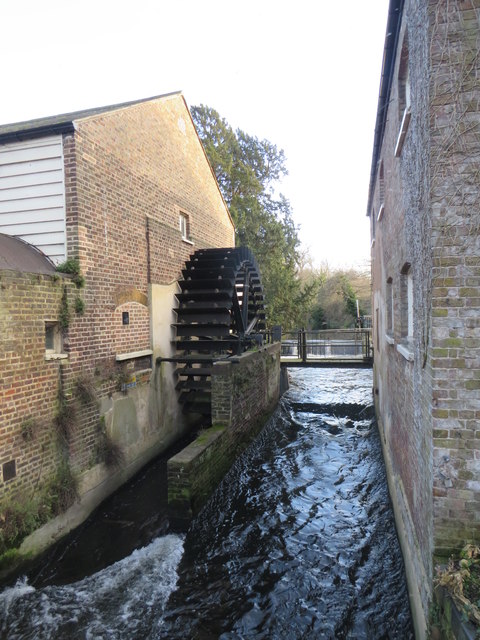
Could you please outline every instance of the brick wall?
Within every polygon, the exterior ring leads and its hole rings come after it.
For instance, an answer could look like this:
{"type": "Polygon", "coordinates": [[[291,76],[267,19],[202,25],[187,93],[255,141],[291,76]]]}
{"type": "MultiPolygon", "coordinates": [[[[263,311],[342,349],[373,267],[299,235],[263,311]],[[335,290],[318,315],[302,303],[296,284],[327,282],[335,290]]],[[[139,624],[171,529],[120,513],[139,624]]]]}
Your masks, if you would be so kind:
{"type": "Polygon", "coordinates": [[[374,379],[377,411],[394,504],[411,585],[416,589],[426,618],[432,590],[434,553],[448,553],[466,541],[480,539],[479,486],[480,459],[476,436],[480,405],[479,341],[480,263],[478,259],[480,142],[478,89],[479,61],[478,2],[443,3],[407,0],[403,9],[385,128],[371,206],[374,337],[375,352],[374,379]],[[400,88],[400,60],[407,55],[411,101],[410,119],[401,148],[397,147],[402,120],[400,88]],[[406,338],[406,267],[413,276],[413,337],[406,338]],[[388,325],[388,296],[393,289],[393,332],[388,325]],[[383,164],[383,185],[378,175],[383,164]]]}
{"type": "Polygon", "coordinates": [[[63,369],[63,360],[46,359],[45,322],[58,320],[65,286],[71,303],[74,296],[74,288],[69,279],[58,276],[20,273],[6,270],[0,272],[0,397],[0,499],[32,494],[54,471],[59,459],[58,441],[54,421],[57,411],[57,396],[63,369]],[[11,473],[14,468],[14,476],[7,480],[11,473]]]}
{"type": "MultiPolygon", "coordinates": [[[[98,465],[103,430],[125,450],[123,480],[142,463],[182,434],[183,422],[176,407],[172,367],[154,368],[148,350],[152,350],[152,328],[154,321],[158,339],[159,319],[152,318],[151,287],[164,286],[172,290],[186,259],[199,246],[233,246],[234,228],[181,95],[142,103],[75,122],[75,133],[63,136],[67,242],[67,258],[78,258],[86,287],[76,290],[69,278],[2,273],[0,316],[2,349],[0,355],[0,495],[40,487],[36,483],[56,466],[56,451],[51,423],[56,413],[59,379],[67,402],[74,406],[75,418],[67,444],[69,464],[80,482],[80,490],[91,493],[118,470],[98,465]],[[45,319],[57,319],[65,280],[72,310],[70,324],[64,338],[62,363],[45,360],[45,319]],[[179,225],[180,211],[188,217],[189,240],[182,239],[179,225]],[[94,389],[91,397],[80,399],[78,384],[82,382],[94,389]],[[76,297],[83,299],[84,315],[72,311],[76,297]],[[11,461],[15,460],[15,477],[4,483],[3,464],[7,478],[12,472],[11,461]],[[124,358],[128,354],[147,351],[146,355],[124,358]],[[23,424],[32,425],[33,439],[26,428],[23,424]]],[[[170,319],[164,327],[168,342],[171,335],[170,319]]]]}
{"type": "Polygon", "coordinates": [[[425,9],[420,2],[411,2],[406,5],[399,39],[381,156],[384,184],[377,177],[371,216],[377,216],[383,203],[382,216],[376,221],[375,236],[372,248],[372,275],[374,296],[375,338],[374,387],[384,450],[391,466],[391,488],[405,535],[405,546],[408,550],[410,563],[420,589],[424,608],[428,608],[429,580],[422,577],[432,575],[432,538],[433,534],[432,491],[432,446],[430,430],[431,378],[429,362],[424,360],[428,347],[428,294],[430,277],[428,189],[428,106],[425,88],[427,81],[427,49],[428,27],[425,9]],[[402,49],[408,52],[411,92],[411,117],[401,154],[394,155],[404,113],[399,107],[401,98],[400,65],[402,49]],[[414,333],[410,340],[407,336],[407,264],[413,280],[414,333]],[[388,297],[393,292],[393,331],[388,328],[388,297]]]}
{"type": "Polygon", "coordinates": [[[192,444],[168,461],[168,484],[169,506],[173,519],[187,520],[193,516],[207,500],[244,446],[257,434],[277,404],[280,393],[280,343],[276,343],[256,352],[250,352],[226,362],[219,362],[214,365],[212,377],[212,427],[201,434],[192,444]]]}
{"type": "Polygon", "coordinates": [[[432,273],[432,354],[433,390],[432,407],[434,483],[435,545],[437,552],[446,554],[466,541],[480,541],[480,432],[478,428],[480,415],[480,267],[478,238],[480,230],[480,93],[479,86],[480,10],[478,2],[466,1],[449,4],[429,2],[432,39],[431,50],[432,71],[430,79],[431,119],[431,189],[433,266],[432,273]]]}
{"type": "MultiPolygon", "coordinates": [[[[182,96],[171,97],[143,103],[76,122],[76,134],[64,137],[68,243],[69,255],[78,255],[86,284],[84,292],[85,314],[70,333],[69,346],[71,380],[84,373],[94,377],[101,398],[118,390],[117,378],[153,366],[144,360],[132,359],[116,363],[116,355],[152,349],[149,285],[154,284],[166,285],[178,279],[185,260],[199,246],[232,246],[234,239],[233,226],[194,129],[182,96]],[[191,242],[182,239],[179,224],[180,211],[187,215],[191,242]],[[128,324],[124,324],[124,313],[128,313],[128,324]]],[[[72,440],[72,461],[77,471],[89,467],[95,447],[99,415],[93,410],[84,414],[72,440]]]]}
{"type": "Polygon", "coordinates": [[[212,424],[227,426],[235,431],[250,430],[251,424],[259,420],[276,405],[279,397],[280,363],[280,346],[278,342],[257,352],[250,352],[226,362],[215,363],[212,376],[212,424]]]}

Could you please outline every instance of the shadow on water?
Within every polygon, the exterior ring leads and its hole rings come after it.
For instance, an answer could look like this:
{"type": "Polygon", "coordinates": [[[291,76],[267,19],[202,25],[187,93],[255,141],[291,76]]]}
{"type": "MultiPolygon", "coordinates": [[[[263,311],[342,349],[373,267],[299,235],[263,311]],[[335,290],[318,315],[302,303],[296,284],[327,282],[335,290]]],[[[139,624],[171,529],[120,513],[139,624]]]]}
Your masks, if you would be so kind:
{"type": "Polygon", "coordinates": [[[155,538],[168,532],[169,528],[167,509],[167,460],[190,442],[193,436],[183,439],[140,471],[131,480],[103,502],[85,522],[54,545],[34,561],[22,568],[21,573],[8,578],[8,585],[14,584],[19,575],[28,575],[28,583],[37,589],[52,584],[60,585],[67,584],[80,580],[97,572],[128,556],[135,550],[147,545],[155,538]]]}
{"type": "MultiPolygon", "coordinates": [[[[68,585],[69,568],[55,580],[45,569],[0,594],[1,633],[4,638],[97,638],[239,639],[352,638],[358,639],[413,638],[403,566],[388,495],[380,445],[371,407],[371,371],[297,369],[291,375],[291,387],[267,427],[234,466],[185,535],[167,534],[167,522],[153,501],[146,514],[137,513],[140,478],[131,487],[131,511],[120,503],[111,510],[101,508],[96,517],[116,521],[117,531],[128,531],[135,526],[141,548],[111,565],[107,552],[92,574],[68,585]]],[[[120,544],[110,534],[99,540],[94,528],[89,533],[90,544],[77,556],[76,565],[89,553],[94,567],[95,548],[120,544]]],[[[147,494],[159,495],[154,466],[146,476],[147,494]]]]}

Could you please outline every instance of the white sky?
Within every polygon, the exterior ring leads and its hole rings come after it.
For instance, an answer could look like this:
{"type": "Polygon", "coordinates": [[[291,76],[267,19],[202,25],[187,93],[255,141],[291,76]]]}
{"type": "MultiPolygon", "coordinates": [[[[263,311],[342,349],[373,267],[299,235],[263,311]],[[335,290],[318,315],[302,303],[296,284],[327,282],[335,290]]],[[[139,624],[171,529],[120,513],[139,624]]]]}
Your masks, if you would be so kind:
{"type": "Polygon", "coordinates": [[[366,266],[369,258],[369,234],[366,207],[374,129],[388,5],[386,0],[166,0],[0,0],[0,124],[138,99],[181,89],[189,105],[204,104],[214,108],[233,126],[270,141],[285,151],[289,175],[279,188],[290,200],[302,241],[317,265],[327,262],[331,266],[366,266]]]}

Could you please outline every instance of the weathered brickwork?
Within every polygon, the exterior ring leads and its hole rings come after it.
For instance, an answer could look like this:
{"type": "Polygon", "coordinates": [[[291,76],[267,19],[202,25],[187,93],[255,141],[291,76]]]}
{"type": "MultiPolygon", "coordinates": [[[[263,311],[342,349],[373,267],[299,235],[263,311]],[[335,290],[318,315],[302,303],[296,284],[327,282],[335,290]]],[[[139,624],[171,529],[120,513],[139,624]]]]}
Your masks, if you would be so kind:
{"type": "Polygon", "coordinates": [[[434,554],[447,554],[467,542],[480,540],[480,438],[478,428],[480,411],[480,266],[478,242],[480,219],[480,92],[479,88],[480,4],[475,0],[447,3],[435,1],[406,0],[401,16],[391,69],[386,71],[391,83],[382,138],[377,135],[369,205],[372,228],[372,264],[375,347],[374,382],[381,434],[392,477],[391,487],[411,566],[425,613],[431,596],[434,554]],[[404,119],[405,107],[405,95],[410,97],[409,115],[404,119]],[[403,144],[398,143],[403,124],[403,144]],[[393,325],[388,316],[392,307],[393,325]]]}
{"type": "Polygon", "coordinates": [[[234,461],[239,452],[259,431],[277,404],[280,393],[280,344],[276,343],[256,352],[249,352],[232,361],[215,363],[212,378],[212,427],[199,435],[194,442],[168,461],[168,485],[169,507],[173,517],[186,521],[196,514],[217,486],[234,461]]]}
{"type": "Polygon", "coordinates": [[[280,357],[279,342],[260,351],[246,354],[227,362],[214,364],[212,379],[212,424],[227,426],[232,430],[239,431],[246,429],[251,429],[251,424],[260,419],[276,405],[279,395],[280,365],[280,357]]]}
{"type": "MultiPolygon", "coordinates": [[[[167,291],[155,295],[173,307],[174,282],[180,277],[182,266],[196,248],[234,245],[234,227],[182,96],[177,94],[77,117],[63,136],[67,258],[78,260],[85,287],[76,289],[69,277],[43,277],[29,281],[30,276],[17,276],[31,287],[28,294],[14,279],[8,285],[9,297],[2,296],[0,303],[6,345],[0,366],[2,390],[0,409],[1,464],[16,458],[16,477],[0,485],[0,497],[12,487],[35,489],[38,476],[54,465],[54,448],[50,447],[52,417],[56,411],[59,379],[65,402],[76,409],[67,441],[69,466],[88,491],[117,470],[104,468],[97,480],[92,468],[103,461],[99,452],[109,438],[122,447],[126,464],[138,469],[138,462],[174,441],[186,426],[177,408],[171,368],[155,368],[153,325],[158,339],[160,322],[152,303],[152,288],[165,286],[167,291]],[[57,317],[65,278],[69,289],[71,320],[63,338],[64,358],[60,361],[45,361],[45,320],[57,317]],[[23,421],[31,418],[38,425],[36,439],[22,438],[19,430],[23,421]],[[179,214],[186,216],[188,237],[181,237],[179,214]],[[35,301],[28,319],[25,304],[35,301]]],[[[168,313],[160,314],[167,338],[161,348],[167,353],[172,331],[168,313]]],[[[22,136],[28,138],[28,130],[22,130],[22,136]]]]}
{"type": "Polygon", "coordinates": [[[480,536],[480,267],[478,239],[480,228],[480,92],[479,88],[480,68],[478,53],[480,46],[480,5],[474,1],[439,5],[429,4],[432,32],[431,58],[433,72],[430,81],[431,109],[431,148],[435,161],[431,166],[432,245],[433,253],[432,288],[432,341],[433,399],[435,544],[438,550],[444,553],[466,541],[478,541],[480,536]]]}
{"type": "Polygon", "coordinates": [[[58,322],[65,288],[68,292],[68,298],[72,301],[74,288],[69,279],[61,277],[1,270],[0,278],[0,391],[0,496],[14,498],[34,488],[53,473],[59,460],[58,438],[55,423],[59,385],[63,372],[63,360],[46,358],[45,321],[58,322]],[[9,466],[15,469],[15,475],[6,481],[9,466]]]}
{"type": "MultiPolygon", "coordinates": [[[[70,170],[71,185],[67,187],[67,227],[76,230],[72,235],[72,247],[78,238],[78,255],[85,280],[85,313],[76,332],[70,336],[70,358],[73,375],[98,372],[100,378],[105,378],[105,364],[115,369],[114,380],[103,382],[102,395],[118,389],[117,377],[145,368],[145,363],[133,359],[115,364],[116,355],[151,349],[149,295],[149,284],[167,284],[179,278],[182,266],[196,246],[229,246],[233,244],[233,226],[199,142],[183,100],[179,95],[168,99],[156,100],[77,121],[74,142],[66,135],[64,142],[64,153],[70,164],[70,154],[75,157],[70,170]],[[188,215],[190,243],[182,239],[179,224],[180,210],[188,215]],[[124,324],[124,312],[128,313],[128,324],[124,324]]],[[[98,415],[93,411],[77,430],[72,442],[74,464],[80,469],[88,466],[94,452],[98,415]]]]}

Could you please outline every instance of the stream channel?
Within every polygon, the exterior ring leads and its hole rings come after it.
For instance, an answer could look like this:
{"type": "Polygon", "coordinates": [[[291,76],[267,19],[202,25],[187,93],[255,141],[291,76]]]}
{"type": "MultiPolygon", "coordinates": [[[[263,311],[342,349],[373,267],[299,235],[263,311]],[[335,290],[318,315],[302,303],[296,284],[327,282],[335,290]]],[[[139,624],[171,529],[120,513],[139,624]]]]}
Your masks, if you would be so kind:
{"type": "Polygon", "coordinates": [[[165,458],[157,460],[99,508],[88,521],[0,590],[0,637],[7,639],[177,639],[186,640],[351,638],[356,639],[411,639],[413,635],[403,564],[388,492],[379,438],[372,410],[372,372],[368,370],[328,369],[294,369],[289,372],[290,384],[274,415],[253,444],[241,456],[187,532],[180,534],[170,531],[165,504],[165,458]]]}

